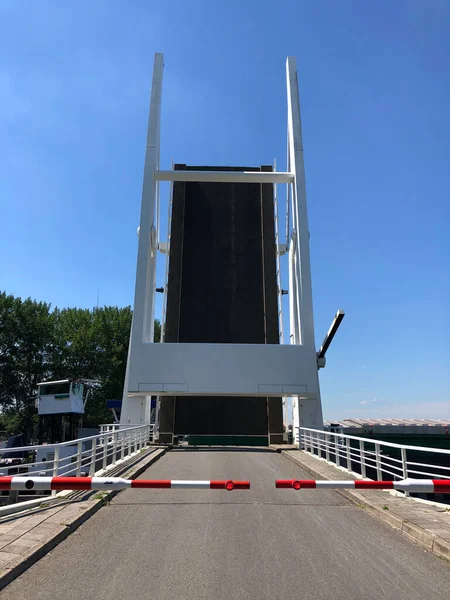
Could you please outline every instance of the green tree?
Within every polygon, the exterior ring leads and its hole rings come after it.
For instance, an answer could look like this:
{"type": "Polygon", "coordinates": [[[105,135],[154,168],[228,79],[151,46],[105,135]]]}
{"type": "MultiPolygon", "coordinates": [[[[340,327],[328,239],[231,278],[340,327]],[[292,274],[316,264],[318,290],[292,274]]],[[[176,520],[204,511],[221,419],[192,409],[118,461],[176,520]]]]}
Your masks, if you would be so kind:
{"type": "Polygon", "coordinates": [[[154,326],[154,342],[160,342],[161,336],[161,324],[159,320],[157,319],[155,319],[154,326]]]}
{"type": "MultiPolygon", "coordinates": [[[[37,420],[34,402],[37,392],[37,383],[47,380],[70,379],[96,379],[100,383],[89,396],[83,421],[84,426],[96,426],[113,418],[106,405],[107,399],[122,399],[132,318],[131,307],[107,307],[90,309],[69,308],[52,310],[49,304],[28,299],[23,301],[5,293],[0,293],[0,418],[4,427],[32,436],[37,420]]],[[[155,320],[155,341],[159,341],[161,333],[160,321],[155,320]]]]}
{"type": "Polygon", "coordinates": [[[98,372],[102,349],[98,339],[95,325],[94,312],[87,309],[70,308],[55,312],[56,316],[55,323],[55,338],[56,342],[53,350],[52,363],[52,379],[62,379],[94,378],[98,372]]]}
{"type": "Polygon", "coordinates": [[[131,307],[120,308],[114,307],[105,307],[93,311],[95,337],[97,342],[98,368],[96,378],[100,379],[101,385],[92,395],[86,407],[84,424],[91,425],[112,421],[112,415],[107,408],[107,400],[122,398],[132,317],[131,307]]]}
{"type": "MultiPolygon", "coordinates": [[[[96,339],[99,345],[100,364],[97,377],[101,382],[101,386],[92,395],[87,403],[84,424],[89,426],[112,421],[112,415],[107,408],[107,400],[116,399],[122,399],[132,320],[132,312],[131,307],[120,308],[114,307],[105,307],[94,311],[96,339]]],[[[161,329],[160,321],[155,319],[155,332],[154,339],[159,342],[161,329]]]]}
{"type": "Polygon", "coordinates": [[[50,310],[50,305],[44,302],[36,302],[29,298],[25,300],[1,293],[0,298],[0,403],[5,414],[10,420],[16,430],[23,431],[28,437],[32,436],[37,422],[35,407],[35,401],[38,383],[48,377],[52,371],[51,359],[55,342],[54,315],[50,310]]]}

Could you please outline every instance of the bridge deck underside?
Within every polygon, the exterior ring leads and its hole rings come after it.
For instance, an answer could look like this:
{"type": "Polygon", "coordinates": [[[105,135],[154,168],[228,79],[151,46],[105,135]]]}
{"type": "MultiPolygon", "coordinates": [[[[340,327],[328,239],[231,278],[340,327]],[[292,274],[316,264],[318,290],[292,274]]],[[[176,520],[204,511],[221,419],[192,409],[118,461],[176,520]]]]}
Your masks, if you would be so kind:
{"type": "MultiPolygon", "coordinates": [[[[182,183],[174,183],[172,213],[171,238],[165,342],[268,344],[279,343],[273,191],[272,184],[182,183]]],[[[165,397],[161,399],[160,436],[161,441],[171,441],[172,433],[180,435],[190,434],[193,443],[245,443],[265,445],[269,443],[282,443],[282,398],[240,397],[186,397],[165,397]]],[[[188,167],[176,164],[175,169],[214,170],[271,170],[271,167],[251,168],[221,167],[188,167]]]]}
{"type": "Polygon", "coordinates": [[[203,600],[308,598],[322,600],[377,600],[381,598],[449,600],[450,572],[448,565],[429,554],[334,491],[306,490],[302,492],[274,489],[274,478],[309,478],[308,474],[279,454],[263,448],[244,451],[228,448],[214,451],[187,449],[173,450],[147,470],[141,477],[148,479],[251,479],[252,488],[248,491],[182,490],[128,490],[122,492],[47,556],[4,590],[3,595],[10,600],[40,600],[94,598],[98,600],[121,600],[131,598],[203,600]]]}

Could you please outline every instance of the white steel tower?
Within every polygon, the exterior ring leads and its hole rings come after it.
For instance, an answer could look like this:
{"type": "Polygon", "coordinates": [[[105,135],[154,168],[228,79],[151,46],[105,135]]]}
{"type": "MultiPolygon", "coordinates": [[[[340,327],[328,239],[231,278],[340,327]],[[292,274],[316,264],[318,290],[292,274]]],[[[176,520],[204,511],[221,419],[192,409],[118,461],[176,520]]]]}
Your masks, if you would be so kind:
{"type": "MultiPolygon", "coordinates": [[[[150,423],[150,396],[256,396],[293,397],[294,425],[319,428],[323,425],[318,369],[325,366],[325,353],[344,315],[342,311],[338,312],[319,352],[315,345],[308,223],[303,152],[296,60],[290,56],[286,63],[288,109],[287,129],[288,145],[287,172],[270,172],[159,170],[160,122],[163,70],[163,54],[155,54],[143,184],[133,319],[121,415],[121,425],[150,423]],[[286,244],[276,243],[278,257],[287,254],[289,262],[289,314],[290,344],[153,343],[155,309],[156,257],[158,250],[170,254],[170,242],[159,243],[159,181],[230,182],[273,183],[276,197],[276,184],[287,184],[286,244]]],[[[280,310],[283,291],[279,283],[278,288],[280,310]]]]}

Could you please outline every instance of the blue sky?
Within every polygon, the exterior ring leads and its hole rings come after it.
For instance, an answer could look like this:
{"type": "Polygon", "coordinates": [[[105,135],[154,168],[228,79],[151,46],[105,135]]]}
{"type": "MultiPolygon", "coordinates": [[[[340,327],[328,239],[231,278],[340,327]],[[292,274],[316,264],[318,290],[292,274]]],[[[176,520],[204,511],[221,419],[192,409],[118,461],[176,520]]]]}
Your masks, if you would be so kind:
{"type": "Polygon", "coordinates": [[[99,289],[100,304],[129,305],[133,300],[140,201],[153,52],[165,52],[162,128],[162,168],[170,168],[171,160],[193,164],[271,164],[276,157],[279,170],[285,169],[286,125],[285,58],[291,54],[298,58],[310,230],[316,333],[318,347],[338,307],[347,310],[345,320],[328,354],[328,366],[320,373],[325,417],[384,416],[450,419],[450,120],[448,108],[450,89],[450,5],[446,0],[347,1],[259,1],[255,10],[250,2],[104,0],[72,2],[21,0],[3,0],[0,5],[0,216],[0,290],[44,300],[58,306],[95,306],[99,289]]]}

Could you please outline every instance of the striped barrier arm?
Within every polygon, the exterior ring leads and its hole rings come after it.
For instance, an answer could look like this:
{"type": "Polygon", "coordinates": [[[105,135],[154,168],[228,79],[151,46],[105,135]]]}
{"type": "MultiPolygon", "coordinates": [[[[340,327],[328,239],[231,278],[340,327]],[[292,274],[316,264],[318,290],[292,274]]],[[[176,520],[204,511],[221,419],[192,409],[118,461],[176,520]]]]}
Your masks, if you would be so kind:
{"type": "Polygon", "coordinates": [[[0,480],[0,490],[16,490],[20,491],[29,490],[43,491],[50,490],[120,490],[129,488],[152,489],[221,489],[231,491],[237,489],[250,489],[250,482],[227,480],[221,481],[199,480],[129,480],[116,477],[107,478],[99,477],[42,477],[12,476],[2,476],[0,480]]]}
{"type": "Polygon", "coordinates": [[[375,489],[392,489],[407,492],[441,493],[446,494],[450,493],[450,479],[441,480],[427,479],[407,479],[396,481],[348,480],[343,481],[331,480],[275,480],[276,488],[285,488],[298,490],[303,489],[360,489],[364,490],[375,489]]]}

